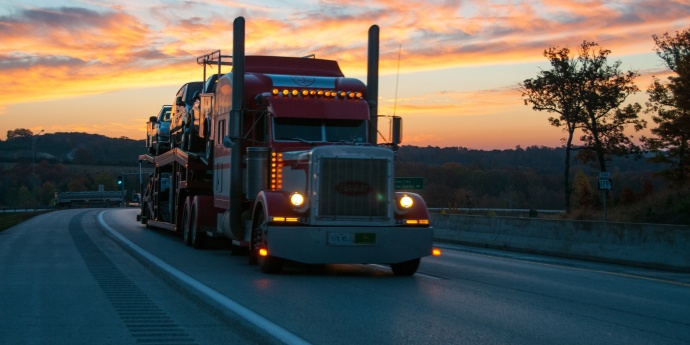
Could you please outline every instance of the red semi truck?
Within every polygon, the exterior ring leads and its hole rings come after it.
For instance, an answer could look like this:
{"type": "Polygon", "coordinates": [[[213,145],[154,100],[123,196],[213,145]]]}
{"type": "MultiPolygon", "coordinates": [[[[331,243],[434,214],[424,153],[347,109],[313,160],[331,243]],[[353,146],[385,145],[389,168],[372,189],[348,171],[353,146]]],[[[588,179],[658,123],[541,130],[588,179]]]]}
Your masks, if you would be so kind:
{"type": "MultiPolygon", "coordinates": [[[[226,237],[232,240],[232,251],[248,251],[250,263],[258,263],[264,273],[279,273],[287,260],[311,264],[349,264],[373,263],[389,265],[396,275],[411,275],[415,273],[422,257],[432,254],[432,230],[424,200],[418,194],[394,191],[394,149],[398,142],[377,144],[378,52],[378,27],[373,25],[369,31],[368,83],[344,77],[336,61],[319,59],[270,56],[244,56],[244,19],[240,17],[234,21],[232,72],[220,74],[220,65],[228,65],[219,52],[205,55],[203,64],[218,64],[219,73],[208,78],[216,87],[205,87],[195,121],[201,124],[193,137],[206,143],[206,150],[191,151],[175,148],[161,155],[141,155],[138,160],[155,165],[142,199],[140,221],[146,225],[181,232],[187,244],[200,248],[209,237],[226,237]]],[[[392,123],[393,137],[399,138],[400,121],[397,117],[392,123]]]]}

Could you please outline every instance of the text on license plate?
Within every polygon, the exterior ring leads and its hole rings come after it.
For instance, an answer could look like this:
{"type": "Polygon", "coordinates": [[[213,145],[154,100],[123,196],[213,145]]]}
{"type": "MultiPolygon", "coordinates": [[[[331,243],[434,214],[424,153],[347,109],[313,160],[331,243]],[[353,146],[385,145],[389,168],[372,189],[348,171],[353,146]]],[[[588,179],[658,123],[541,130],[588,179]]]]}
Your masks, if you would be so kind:
{"type": "Polygon", "coordinates": [[[328,245],[372,245],[376,244],[376,233],[358,233],[336,232],[328,232],[328,245]]]}

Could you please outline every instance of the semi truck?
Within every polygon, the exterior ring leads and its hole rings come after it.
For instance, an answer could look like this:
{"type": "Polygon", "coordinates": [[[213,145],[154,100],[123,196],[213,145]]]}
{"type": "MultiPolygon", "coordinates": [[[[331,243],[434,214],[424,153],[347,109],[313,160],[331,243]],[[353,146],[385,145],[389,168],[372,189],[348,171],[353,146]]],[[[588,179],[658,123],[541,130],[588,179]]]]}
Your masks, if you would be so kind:
{"type": "Polygon", "coordinates": [[[143,195],[138,220],[147,226],[171,230],[182,234],[185,244],[200,248],[212,237],[230,238],[233,251],[249,253],[249,263],[257,264],[264,273],[280,273],[288,260],[307,264],[388,264],[395,275],[412,275],[417,271],[421,258],[432,254],[432,229],[424,199],[418,194],[394,190],[395,145],[399,144],[401,124],[399,117],[390,122],[394,140],[389,143],[378,143],[377,123],[379,28],[375,24],[369,31],[367,82],[345,77],[336,61],[309,57],[263,56],[245,55],[245,18],[237,17],[233,25],[233,47],[231,62],[218,51],[197,60],[206,65],[218,65],[218,72],[207,79],[216,87],[205,87],[196,116],[201,126],[192,136],[207,143],[194,150],[178,146],[160,155],[139,155],[140,169],[146,163],[154,166],[143,195]],[[220,65],[232,65],[230,73],[220,73],[220,65]]]}

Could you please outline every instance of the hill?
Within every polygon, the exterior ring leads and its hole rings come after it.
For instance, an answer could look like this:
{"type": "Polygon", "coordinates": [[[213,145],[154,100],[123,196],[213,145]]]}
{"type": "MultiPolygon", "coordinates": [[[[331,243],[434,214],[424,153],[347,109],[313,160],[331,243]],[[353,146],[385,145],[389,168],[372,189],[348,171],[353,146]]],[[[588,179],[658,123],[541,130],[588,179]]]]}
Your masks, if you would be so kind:
{"type": "Polygon", "coordinates": [[[31,137],[20,137],[0,142],[0,162],[32,162],[32,152],[35,152],[35,162],[45,160],[51,163],[108,166],[132,166],[137,165],[137,156],[146,152],[144,140],[134,140],[126,138],[110,138],[102,135],[82,133],[65,133],[60,132],[31,137]]]}
{"type": "MultiPolygon", "coordinates": [[[[541,209],[564,210],[563,160],[565,156],[564,148],[532,147],[504,150],[477,150],[460,147],[431,147],[402,146],[396,154],[396,177],[423,177],[424,189],[417,192],[425,198],[428,207],[458,209],[463,208],[541,209]]],[[[97,190],[99,184],[105,185],[106,190],[114,190],[117,176],[126,171],[137,171],[138,165],[137,156],[146,152],[144,141],[82,133],[54,133],[35,137],[36,164],[32,165],[32,137],[22,137],[0,142],[0,187],[0,207],[30,206],[49,203],[55,191],[97,190]]],[[[677,194],[653,197],[669,191],[668,185],[655,174],[663,167],[645,161],[622,157],[614,157],[607,163],[613,182],[613,190],[608,193],[607,205],[612,214],[620,214],[621,220],[688,223],[665,211],[680,208],[678,212],[690,213],[690,199],[677,194]],[[644,200],[658,200],[650,204],[644,200]],[[633,213],[621,211],[636,209],[633,213]]],[[[598,169],[574,160],[571,165],[570,177],[574,192],[571,200],[574,212],[570,216],[580,219],[601,219],[603,193],[597,190],[598,169]]],[[[127,183],[127,189],[136,189],[127,183]]]]}

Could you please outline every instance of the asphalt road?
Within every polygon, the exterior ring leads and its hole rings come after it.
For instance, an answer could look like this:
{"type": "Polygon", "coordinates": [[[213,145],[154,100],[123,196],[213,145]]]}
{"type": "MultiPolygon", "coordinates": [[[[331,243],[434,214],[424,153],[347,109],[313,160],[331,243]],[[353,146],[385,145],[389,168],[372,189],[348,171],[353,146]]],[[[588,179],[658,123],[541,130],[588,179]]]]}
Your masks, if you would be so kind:
{"type": "Polygon", "coordinates": [[[108,210],[64,210],[43,215],[0,233],[0,344],[264,344],[273,343],[312,344],[690,344],[690,275],[441,244],[443,256],[424,258],[418,274],[412,277],[395,277],[387,267],[372,265],[335,265],[321,266],[289,265],[283,275],[263,275],[256,266],[248,266],[246,257],[233,255],[221,245],[198,251],[184,245],[180,237],[165,231],[147,229],[135,221],[137,209],[112,209],[108,210]]]}

